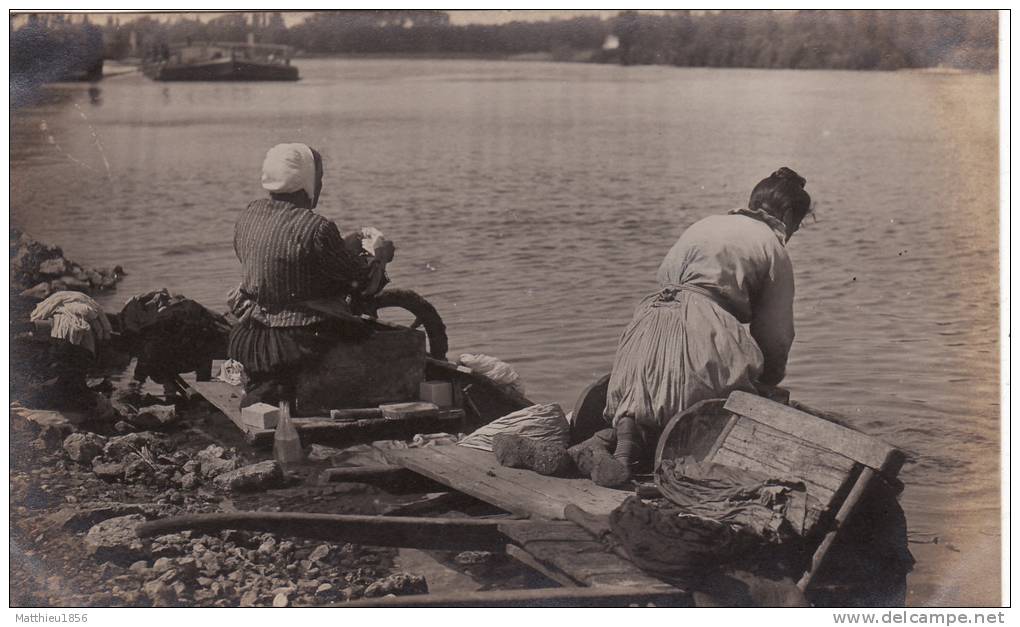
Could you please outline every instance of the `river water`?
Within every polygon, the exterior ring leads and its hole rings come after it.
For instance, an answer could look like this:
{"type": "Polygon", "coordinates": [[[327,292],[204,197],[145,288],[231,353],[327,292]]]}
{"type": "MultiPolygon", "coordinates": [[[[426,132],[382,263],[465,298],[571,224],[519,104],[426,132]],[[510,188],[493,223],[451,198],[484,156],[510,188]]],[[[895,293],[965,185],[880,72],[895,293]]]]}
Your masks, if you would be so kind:
{"type": "Polygon", "coordinates": [[[117,292],[101,300],[114,311],[132,294],[164,286],[224,311],[224,293],[240,278],[231,243],[235,215],[260,192],[260,164],[266,149],[279,141],[304,141],[323,152],[327,171],[319,210],[346,229],[373,224],[399,247],[390,271],[393,285],[418,290],[439,309],[449,328],[452,355],[479,351],[506,359],[522,374],[530,398],[571,406],[584,385],[610,369],[616,341],[637,302],[655,288],[655,269],[687,224],[745,203],[752,185],[782,164],[805,175],[817,210],[789,245],[797,276],[797,335],[785,383],[797,401],[848,415],[858,428],[909,451],[903,500],[918,561],[909,601],[920,604],[993,604],[999,602],[1000,484],[997,76],[711,69],[437,60],[304,60],[297,84],[160,84],[134,73],[106,79],[90,92],[87,85],[53,85],[40,103],[15,111],[11,123],[11,221],[37,238],[62,245],[69,258],[92,265],[122,264],[129,273],[117,292]]]}

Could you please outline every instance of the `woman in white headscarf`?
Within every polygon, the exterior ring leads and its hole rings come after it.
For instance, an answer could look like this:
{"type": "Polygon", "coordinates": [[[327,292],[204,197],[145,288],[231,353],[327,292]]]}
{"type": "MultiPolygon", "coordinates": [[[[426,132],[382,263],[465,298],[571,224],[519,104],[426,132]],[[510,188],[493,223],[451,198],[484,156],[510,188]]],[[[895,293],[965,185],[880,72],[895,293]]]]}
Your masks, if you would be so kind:
{"type": "Polygon", "coordinates": [[[306,303],[318,300],[341,300],[350,294],[361,293],[370,283],[378,290],[378,281],[370,281],[373,264],[392,260],[393,243],[380,241],[373,256],[363,250],[356,234],[345,241],[335,223],[314,212],[322,188],[323,166],[320,154],[303,143],[278,144],[268,151],[262,168],[262,185],[270,197],[252,201],[238,219],[235,229],[234,249],[242,265],[242,282],[229,298],[231,309],[241,322],[231,332],[228,349],[229,356],[243,364],[248,378],[243,406],[257,402],[293,401],[296,369],[309,366],[343,336],[339,325],[306,303]]]}

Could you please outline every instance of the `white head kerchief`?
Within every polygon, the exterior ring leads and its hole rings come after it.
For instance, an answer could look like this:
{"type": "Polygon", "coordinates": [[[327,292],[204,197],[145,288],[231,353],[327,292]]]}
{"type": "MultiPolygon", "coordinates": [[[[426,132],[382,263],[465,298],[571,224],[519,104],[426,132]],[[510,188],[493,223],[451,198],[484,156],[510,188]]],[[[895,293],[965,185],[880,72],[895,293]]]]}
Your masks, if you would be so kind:
{"type": "Polygon", "coordinates": [[[277,144],[267,152],[263,165],[261,182],[264,189],[272,193],[290,193],[304,190],[314,203],[316,181],[314,157],[310,147],[301,143],[277,144]]]}

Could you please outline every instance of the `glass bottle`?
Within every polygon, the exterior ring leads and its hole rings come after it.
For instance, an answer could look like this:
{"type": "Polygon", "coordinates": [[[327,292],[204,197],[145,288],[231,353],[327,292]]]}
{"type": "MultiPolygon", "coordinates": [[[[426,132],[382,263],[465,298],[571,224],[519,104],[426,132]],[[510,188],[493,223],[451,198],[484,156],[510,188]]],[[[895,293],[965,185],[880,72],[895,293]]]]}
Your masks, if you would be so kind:
{"type": "Polygon", "coordinates": [[[274,435],[274,457],[285,470],[290,465],[302,462],[304,457],[299,435],[291,419],[289,402],[282,400],[279,404],[279,418],[274,435]]]}

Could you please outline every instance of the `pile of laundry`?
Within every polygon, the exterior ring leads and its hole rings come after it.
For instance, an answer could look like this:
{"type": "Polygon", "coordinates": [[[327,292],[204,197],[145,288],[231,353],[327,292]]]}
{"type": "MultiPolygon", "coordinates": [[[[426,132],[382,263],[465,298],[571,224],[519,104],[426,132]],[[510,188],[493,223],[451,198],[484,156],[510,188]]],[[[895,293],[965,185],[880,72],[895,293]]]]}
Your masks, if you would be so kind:
{"type": "Polygon", "coordinates": [[[165,288],[132,297],[119,314],[122,347],[137,360],[133,377],[140,382],[148,378],[160,383],[169,383],[177,373],[196,372],[199,380],[208,380],[211,376],[212,360],[225,358],[230,324],[224,316],[214,313],[196,301],[171,293],[165,288]]]}
{"type": "Polygon", "coordinates": [[[132,297],[118,314],[107,314],[97,302],[84,292],[68,290],[54,292],[27,310],[33,299],[15,295],[12,308],[11,356],[18,367],[12,370],[12,394],[33,406],[60,409],[89,409],[94,403],[95,397],[86,384],[89,376],[123,370],[133,356],[137,359],[133,376],[140,381],[150,378],[159,383],[170,384],[178,373],[195,372],[202,379],[210,378],[213,359],[224,357],[230,325],[225,317],[212,312],[197,302],[163,289],[132,297]]]}

